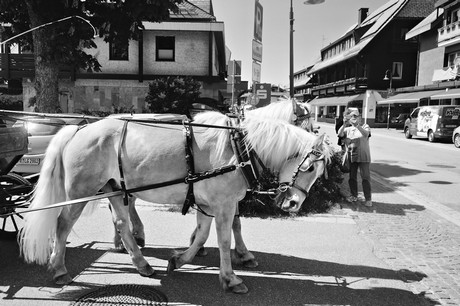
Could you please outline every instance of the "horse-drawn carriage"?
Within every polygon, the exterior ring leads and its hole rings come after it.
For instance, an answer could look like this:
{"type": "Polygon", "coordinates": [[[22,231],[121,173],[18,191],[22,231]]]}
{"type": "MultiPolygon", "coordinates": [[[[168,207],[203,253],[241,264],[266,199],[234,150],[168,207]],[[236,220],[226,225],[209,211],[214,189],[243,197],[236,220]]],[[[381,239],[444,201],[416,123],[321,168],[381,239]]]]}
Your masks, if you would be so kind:
{"type": "Polygon", "coordinates": [[[0,117],[0,218],[1,222],[0,233],[0,238],[14,238],[19,230],[22,217],[20,213],[23,209],[27,208],[28,202],[33,186],[27,179],[15,173],[10,172],[23,155],[28,152],[28,137],[27,132],[24,126],[12,126],[7,117],[0,117]]]}

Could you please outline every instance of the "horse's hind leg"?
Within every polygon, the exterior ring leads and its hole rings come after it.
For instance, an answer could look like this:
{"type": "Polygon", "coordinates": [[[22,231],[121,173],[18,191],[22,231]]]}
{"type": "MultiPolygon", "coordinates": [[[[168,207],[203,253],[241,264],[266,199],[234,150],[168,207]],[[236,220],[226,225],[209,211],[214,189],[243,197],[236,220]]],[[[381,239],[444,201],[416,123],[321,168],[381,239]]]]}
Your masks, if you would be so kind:
{"type": "MultiPolygon", "coordinates": [[[[193,232],[190,238],[190,245],[192,245],[195,240],[197,233],[197,232],[199,228],[204,228],[202,227],[207,225],[200,220],[205,220],[205,218],[207,218],[211,219],[211,217],[204,216],[201,212],[197,211],[197,226],[193,232]]],[[[196,256],[200,257],[204,257],[208,254],[205,248],[204,249],[204,244],[206,241],[209,235],[209,230],[212,220],[207,224],[208,228],[207,229],[208,235],[203,243],[203,244],[199,249],[196,254],[196,256]]]]}
{"type": "Polygon", "coordinates": [[[80,216],[86,203],[71,206],[69,209],[65,208],[62,211],[58,219],[53,251],[50,257],[49,264],[50,270],[54,271],[54,279],[57,285],[64,285],[68,284],[72,282],[72,278],[69,274],[65,266],[65,262],[66,242],[72,228],[77,220],[80,216]]]}
{"type": "Polygon", "coordinates": [[[132,228],[132,233],[138,246],[143,247],[145,246],[145,238],[144,227],[139,215],[138,214],[135,208],[135,203],[136,199],[134,196],[130,196],[132,197],[129,197],[129,216],[132,228]]]}
{"type": "MultiPolygon", "coordinates": [[[[121,238],[122,241],[125,248],[131,257],[132,261],[139,273],[143,276],[150,276],[154,274],[154,270],[145,259],[136,243],[132,234],[129,228],[129,223],[128,208],[124,204],[123,200],[121,196],[117,196],[109,198],[111,205],[112,218],[116,229],[121,238]]],[[[103,189],[104,192],[110,192],[113,190],[108,183],[103,189]]]]}
{"type": "Polygon", "coordinates": [[[241,229],[241,221],[239,216],[235,215],[233,220],[232,227],[233,232],[235,241],[235,245],[234,260],[236,264],[241,264],[247,268],[254,268],[258,266],[258,262],[256,261],[255,257],[247,248],[243,240],[241,229]]]}
{"type": "MultiPolygon", "coordinates": [[[[129,217],[131,224],[131,231],[135,239],[138,246],[143,247],[145,246],[145,238],[144,227],[142,222],[135,208],[135,204],[136,198],[133,196],[128,198],[129,217]]],[[[119,234],[115,226],[114,227],[114,245],[117,250],[124,252],[125,250],[119,234]]]]}
{"type": "Polygon", "coordinates": [[[197,226],[194,232],[194,238],[191,245],[187,250],[183,252],[179,252],[175,253],[169,261],[168,266],[168,272],[170,272],[177,268],[181,267],[183,265],[192,261],[196,254],[203,246],[209,236],[210,228],[212,222],[212,218],[206,216],[200,213],[197,213],[197,226]]]}

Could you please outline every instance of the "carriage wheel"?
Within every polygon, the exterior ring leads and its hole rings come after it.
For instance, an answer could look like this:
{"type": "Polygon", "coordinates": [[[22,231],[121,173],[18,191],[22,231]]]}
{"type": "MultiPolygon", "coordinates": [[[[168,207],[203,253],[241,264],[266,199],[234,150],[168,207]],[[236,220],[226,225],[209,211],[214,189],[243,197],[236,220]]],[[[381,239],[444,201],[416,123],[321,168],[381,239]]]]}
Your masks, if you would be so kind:
{"type": "Polygon", "coordinates": [[[14,173],[10,173],[5,175],[0,176],[0,239],[15,239],[23,224],[23,217],[20,212],[27,208],[27,201],[34,186],[27,180],[21,176],[14,173]]]}

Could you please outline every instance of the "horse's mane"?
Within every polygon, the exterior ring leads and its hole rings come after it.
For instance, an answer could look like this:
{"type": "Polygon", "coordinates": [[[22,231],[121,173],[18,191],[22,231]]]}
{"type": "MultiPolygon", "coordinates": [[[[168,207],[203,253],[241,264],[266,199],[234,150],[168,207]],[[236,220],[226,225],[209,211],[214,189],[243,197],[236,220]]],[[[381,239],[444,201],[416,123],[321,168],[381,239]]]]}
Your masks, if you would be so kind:
{"type": "Polygon", "coordinates": [[[293,113],[293,104],[291,100],[281,100],[283,101],[275,102],[271,103],[266,106],[258,108],[245,112],[246,117],[250,118],[255,117],[263,118],[263,117],[282,120],[291,123],[293,123],[292,117],[293,113]]]}
{"type": "Polygon", "coordinates": [[[291,156],[307,154],[305,152],[316,144],[318,137],[300,128],[281,120],[271,120],[262,118],[252,117],[243,121],[242,126],[247,133],[245,138],[251,148],[253,148],[268,167],[274,170],[278,170],[291,156]]]}
{"type": "Polygon", "coordinates": [[[293,114],[293,105],[296,105],[296,112],[298,116],[305,115],[311,113],[311,112],[305,104],[299,103],[294,101],[290,99],[285,99],[280,101],[271,103],[266,106],[250,110],[245,113],[246,117],[254,117],[254,116],[262,118],[264,117],[268,118],[277,119],[293,124],[294,123],[293,114]]]}
{"type": "MultiPolygon", "coordinates": [[[[245,139],[250,147],[254,149],[266,165],[271,169],[276,171],[282,167],[289,157],[297,155],[303,155],[320,141],[319,137],[289,123],[285,121],[253,116],[249,116],[241,122],[240,126],[246,133],[245,139]]],[[[209,128],[204,133],[204,137],[211,139],[216,139],[217,157],[219,158],[230,141],[229,130],[216,128],[209,128]]],[[[195,116],[194,122],[197,123],[222,126],[226,126],[229,119],[227,116],[217,112],[203,112],[195,116]]],[[[323,141],[320,145],[320,149],[323,153],[328,163],[329,162],[333,149],[329,144],[323,141]]]]}

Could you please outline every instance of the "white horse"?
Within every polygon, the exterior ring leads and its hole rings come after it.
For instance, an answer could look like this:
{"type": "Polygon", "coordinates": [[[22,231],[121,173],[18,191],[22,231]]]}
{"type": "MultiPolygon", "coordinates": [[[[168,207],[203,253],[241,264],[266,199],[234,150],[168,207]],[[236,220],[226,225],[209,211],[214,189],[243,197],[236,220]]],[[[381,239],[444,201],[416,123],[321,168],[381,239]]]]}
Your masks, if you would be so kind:
{"type": "MultiPolygon", "coordinates": [[[[247,118],[254,117],[272,119],[278,119],[303,128],[310,132],[313,132],[310,114],[310,111],[305,104],[298,103],[294,100],[289,99],[271,103],[264,107],[253,109],[244,113],[247,118]]],[[[235,241],[234,258],[236,262],[243,265],[248,268],[258,267],[258,263],[254,256],[247,248],[244,242],[241,230],[241,220],[238,215],[237,209],[232,226],[235,241]]],[[[129,197],[129,214],[133,234],[139,246],[143,247],[145,244],[145,235],[143,223],[135,208],[135,197],[129,197]]],[[[197,226],[191,235],[190,242],[193,243],[198,227],[203,227],[201,220],[208,218],[197,211],[197,226]]],[[[116,249],[124,250],[121,238],[115,227],[114,234],[114,244],[116,249]]],[[[196,256],[206,256],[207,252],[202,246],[196,256]]],[[[210,223],[207,229],[203,229],[209,231],[210,223]]]]}
{"type": "MultiPolygon", "coordinates": [[[[37,209],[45,208],[54,203],[91,196],[100,190],[111,192],[121,187],[119,159],[124,170],[124,176],[127,190],[142,186],[147,182],[154,184],[172,181],[187,177],[182,129],[155,127],[132,123],[125,126],[120,120],[106,119],[87,126],[82,131],[74,126],[64,127],[53,139],[49,145],[30,208],[37,209]],[[118,149],[121,142],[120,156],[118,149]]],[[[305,199],[308,191],[316,180],[325,170],[333,150],[323,136],[318,137],[285,122],[255,118],[247,118],[240,127],[246,132],[246,141],[268,167],[279,173],[280,182],[284,182],[277,195],[277,203],[284,211],[297,212],[305,199]]],[[[231,241],[231,227],[237,204],[244,196],[248,187],[231,147],[228,130],[204,127],[194,127],[193,148],[195,159],[195,171],[202,172],[224,167],[237,169],[221,175],[202,180],[194,184],[195,198],[203,210],[214,216],[218,238],[220,255],[220,278],[223,288],[236,293],[244,293],[248,291],[242,280],[235,275],[232,268],[230,251],[231,241]]],[[[21,254],[26,262],[47,263],[54,272],[54,279],[59,284],[69,284],[72,280],[65,266],[65,253],[67,237],[87,203],[27,213],[19,239],[21,254]]],[[[144,258],[129,229],[128,208],[124,205],[122,196],[109,197],[113,220],[134,265],[142,276],[151,276],[155,271],[144,258]]],[[[183,204],[189,185],[182,183],[176,183],[164,187],[132,193],[136,198],[155,203],[183,204]]],[[[207,234],[199,228],[195,240],[188,250],[181,254],[176,254],[170,262],[169,268],[177,268],[190,261],[207,238],[207,234]]],[[[198,115],[195,122],[223,126],[227,125],[228,118],[222,114],[211,112],[198,115]]]]}

